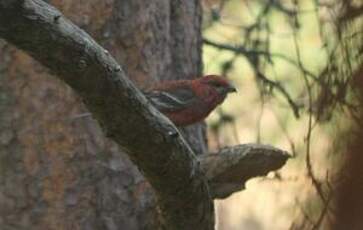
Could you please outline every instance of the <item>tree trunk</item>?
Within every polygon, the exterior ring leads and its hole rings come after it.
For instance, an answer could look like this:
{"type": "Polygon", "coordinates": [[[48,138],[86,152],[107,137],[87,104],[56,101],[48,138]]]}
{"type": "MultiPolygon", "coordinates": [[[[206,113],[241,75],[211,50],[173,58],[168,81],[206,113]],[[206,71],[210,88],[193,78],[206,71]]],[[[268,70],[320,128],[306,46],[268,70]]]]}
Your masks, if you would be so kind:
{"type": "Polygon", "coordinates": [[[63,82],[52,79],[34,60],[5,43],[0,44],[4,60],[1,65],[1,127],[0,222],[2,229],[199,229],[211,230],[214,226],[213,198],[223,198],[242,189],[249,178],[266,174],[283,166],[288,158],[285,151],[264,145],[248,144],[225,148],[217,154],[202,154],[206,151],[203,125],[199,124],[184,130],[181,134],[169,120],[153,107],[129,79],[129,75],[140,88],[164,79],[192,78],[200,74],[200,7],[198,3],[173,1],[170,5],[165,2],[100,2],[88,2],[88,7],[70,2],[52,3],[67,12],[76,11],[74,20],[109,50],[104,49],[91,37],[68,20],[72,15],[64,15],[55,8],[41,0],[0,0],[0,37],[22,49],[56,74],[63,82]],[[148,183],[130,162],[126,155],[140,168],[148,183]],[[81,101],[87,106],[95,120],[87,112],[81,101]],[[90,21],[86,13],[96,19],[90,21]],[[102,133],[114,141],[107,140],[102,133]],[[188,145],[182,135],[187,137],[188,145]],[[121,65],[112,56],[120,60],[121,65]]]}
{"type": "MultiPolygon", "coordinates": [[[[7,43],[0,41],[0,208],[0,230],[19,229],[49,230],[104,229],[157,229],[158,224],[153,191],[138,170],[114,143],[105,137],[96,121],[90,116],[84,115],[87,111],[73,90],[53,76],[44,68],[30,57],[7,43]]],[[[71,20],[86,31],[111,53],[124,68],[130,78],[141,88],[155,81],[186,78],[193,78],[201,74],[201,36],[200,32],[201,8],[198,1],[175,1],[163,0],[159,1],[139,0],[54,0],[49,2],[62,11],[71,20]]],[[[206,151],[204,139],[203,125],[195,125],[184,132],[188,141],[198,153],[206,151]]]]}

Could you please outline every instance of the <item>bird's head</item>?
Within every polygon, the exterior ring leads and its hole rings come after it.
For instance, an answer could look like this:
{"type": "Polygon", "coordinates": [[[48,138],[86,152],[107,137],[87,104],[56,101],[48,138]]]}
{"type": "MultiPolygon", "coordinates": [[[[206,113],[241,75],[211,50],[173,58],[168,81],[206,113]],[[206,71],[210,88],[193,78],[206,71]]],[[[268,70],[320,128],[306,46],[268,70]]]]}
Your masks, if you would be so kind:
{"type": "Polygon", "coordinates": [[[224,77],[216,75],[208,75],[199,79],[200,83],[203,84],[207,85],[208,87],[213,89],[221,95],[225,97],[228,93],[230,93],[237,92],[236,88],[227,80],[224,77]]]}

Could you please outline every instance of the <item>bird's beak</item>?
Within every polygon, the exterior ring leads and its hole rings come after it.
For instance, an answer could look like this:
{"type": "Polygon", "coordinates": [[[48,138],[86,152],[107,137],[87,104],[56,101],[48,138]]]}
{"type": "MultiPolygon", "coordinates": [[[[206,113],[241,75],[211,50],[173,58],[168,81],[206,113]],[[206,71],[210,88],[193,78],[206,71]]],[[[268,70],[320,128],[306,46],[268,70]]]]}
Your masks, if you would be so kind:
{"type": "Polygon", "coordinates": [[[227,93],[236,93],[237,91],[237,90],[234,86],[230,85],[230,86],[226,88],[227,93]]]}

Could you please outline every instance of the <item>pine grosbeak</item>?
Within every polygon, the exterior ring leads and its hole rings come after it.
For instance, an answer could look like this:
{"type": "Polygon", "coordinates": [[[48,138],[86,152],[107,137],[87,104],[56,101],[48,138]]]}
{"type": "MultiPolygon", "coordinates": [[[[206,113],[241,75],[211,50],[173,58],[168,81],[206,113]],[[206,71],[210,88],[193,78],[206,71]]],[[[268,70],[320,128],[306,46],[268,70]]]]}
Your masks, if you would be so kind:
{"type": "Polygon", "coordinates": [[[232,92],[236,92],[236,89],[226,80],[223,77],[215,75],[209,75],[193,80],[178,80],[162,82],[153,86],[145,92],[144,92],[146,96],[156,108],[170,119],[176,126],[185,126],[204,120],[209,115],[212,110],[224,101],[228,93],[232,92]]]}

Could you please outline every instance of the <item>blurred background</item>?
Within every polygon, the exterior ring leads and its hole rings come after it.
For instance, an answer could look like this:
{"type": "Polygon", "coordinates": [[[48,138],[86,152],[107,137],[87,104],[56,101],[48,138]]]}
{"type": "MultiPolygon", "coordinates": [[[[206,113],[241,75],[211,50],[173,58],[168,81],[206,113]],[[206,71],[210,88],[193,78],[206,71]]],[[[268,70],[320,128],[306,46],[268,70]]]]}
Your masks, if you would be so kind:
{"type": "MultiPolygon", "coordinates": [[[[327,229],[335,215],[335,206],[331,200],[337,193],[336,188],[346,150],[346,145],[352,136],[352,128],[359,120],[359,101],[354,89],[353,76],[362,62],[363,26],[362,1],[270,0],[233,0],[209,1],[204,0],[203,45],[204,73],[219,73],[228,77],[238,87],[238,94],[232,95],[208,120],[208,128],[209,146],[215,151],[225,146],[253,142],[272,145],[290,152],[292,157],[283,169],[264,178],[250,180],[245,191],[239,192],[224,200],[216,201],[217,225],[219,230],[302,229],[327,229]]],[[[346,229],[354,229],[348,224],[346,229]]]]}

